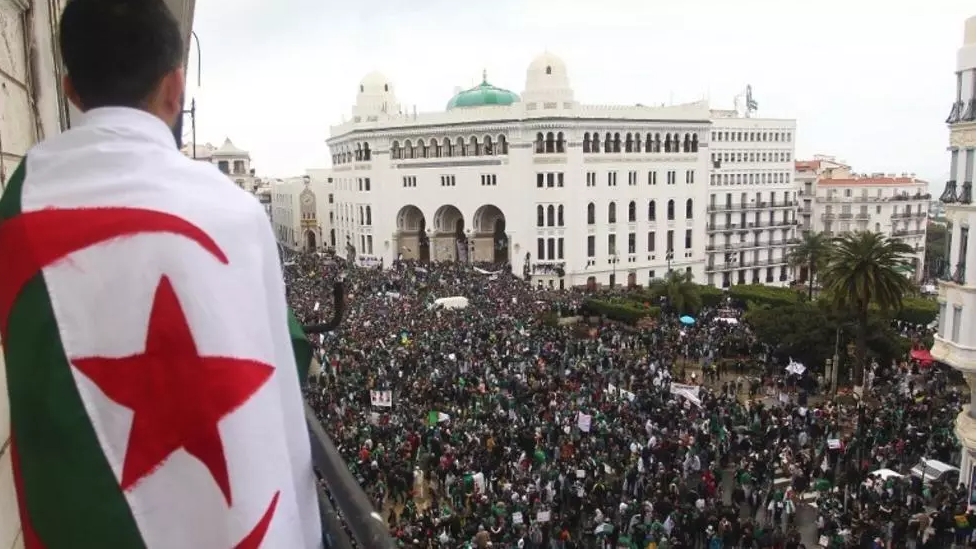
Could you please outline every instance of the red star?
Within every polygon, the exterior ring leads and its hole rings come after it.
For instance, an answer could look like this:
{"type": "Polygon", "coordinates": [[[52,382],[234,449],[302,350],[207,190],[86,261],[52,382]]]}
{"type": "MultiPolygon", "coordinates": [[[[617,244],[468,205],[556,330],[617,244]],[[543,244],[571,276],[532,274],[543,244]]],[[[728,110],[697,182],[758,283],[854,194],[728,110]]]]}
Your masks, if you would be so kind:
{"type": "Polygon", "coordinates": [[[154,471],[173,452],[182,448],[200,460],[211,473],[230,507],[232,498],[227,465],[218,428],[218,422],[246,402],[272,375],[273,367],[254,360],[220,356],[200,356],[183,311],[170,281],[165,275],[157,286],[150,316],[144,353],[121,358],[97,357],[73,359],[72,363],[112,400],[133,410],[134,416],[123,467],[121,486],[125,491],[154,471]]]}

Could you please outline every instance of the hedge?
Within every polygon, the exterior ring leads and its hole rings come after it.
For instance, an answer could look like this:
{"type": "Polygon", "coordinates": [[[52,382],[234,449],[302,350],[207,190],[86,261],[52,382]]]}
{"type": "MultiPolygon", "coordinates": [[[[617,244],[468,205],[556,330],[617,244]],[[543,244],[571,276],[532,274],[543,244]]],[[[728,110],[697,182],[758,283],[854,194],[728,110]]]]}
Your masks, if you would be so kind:
{"type": "Polygon", "coordinates": [[[634,323],[642,318],[647,317],[657,318],[660,314],[660,308],[655,306],[648,306],[634,301],[622,300],[611,300],[587,299],[583,304],[583,309],[587,314],[604,316],[610,319],[630,323],[634,323]]]}
{"type": "Polygon", "coordinates": [[[790,288],[767,286],[759,284],[732,285],[728,290],[733,302],[742,307],[746,307],[750,304],[771,308],[799,303],[805,300],[805,295],[797,290],[790,288]]]}
{"type": "Polygon", "coordinates": [[[924,298],[916,298],[912,297],[903,299],[903,308],[894,316],[898,320],[918,325],[927,325],[934,321],[938,315],[939,309],[939,304],[935,300],[924,298]]]}

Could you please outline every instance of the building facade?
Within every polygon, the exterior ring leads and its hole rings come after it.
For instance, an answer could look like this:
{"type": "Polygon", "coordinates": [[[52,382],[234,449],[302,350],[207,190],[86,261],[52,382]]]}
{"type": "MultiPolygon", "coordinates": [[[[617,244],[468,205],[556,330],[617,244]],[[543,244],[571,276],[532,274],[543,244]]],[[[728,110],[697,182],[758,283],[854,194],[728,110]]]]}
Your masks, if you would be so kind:
{"type": "Polygon", "coordinates": [[[793,177],[795,132],[795,121],[746,117],[733,111],[713,111],[710,138],[710,167],[707,212],[705,282],[720,287],[727,287],[733,284],[759,283],[785,286],[794,280],[787,259],[796,242],[798,196],[793,177]]]}
{"type": "Polygon", "coordinates": [[[248,151],[243,150],[234,145],[230,138],[226,138],[224,142],[219,148],[209,143],[201,145],[186,144],[180,149],[187,157],[213,164],[241,188],[250,192],[255,193],[261,181],[255,175],[255,169],[252,168],[250,155],[248,151]]]}
{"type": "Polygon", "coordinates": [[[975,17],[971,17],[965,24],[964,44],[958,51],[956,69],[956,94],[952,110],[946,121],[950,130],[949,151],[951,158],[950,178],[940,199],[944,206],[949,229],[948,261],[939,285],[940,311],[934,345],[931,352],[936,359],[962,372],[971,392],[970,406],[958,415],[955,432],[962,445],[960,468],[960,482],[966,484],[971,491],[975,490],[976,428],[976,359],[975,354],[977,319],[975,294],[977,261],[976,248],[976,211],[972,188],[975,166],[976,63],[975,48],[975,17]]]}
{"type": "Polygon", "coordinates": [[[311,170],[309,174],[299,177],[264,181],[265,190],[256,196],[268,193],[269,211],[274,232],[280,244],[290,249],[300,251],[325,251],[331,248],[336,248],[337,241],[335,232],[332,228],[334,220],[333,201],[331,182],[322,170],[311,170]]]}
{"type": "Polygon", "coordinates": [[[835,236],[854,231],[871,231],[902,240],[914,249],[908,260],[908,276],[918,281],[923,276],[926,234],[931,197],[927,182],[916,178],[914,174],[857,174],[846,164],[828,156],[819,156],[812,160],[796,162],[795,175],[802,203],[800,208],[803,232],[818,231],[829,236],[835,236]]]}
{"type": "Polygon", "coordinates": [[[520,95],[490,84],[485,77],[478,86],[459,92],[448,101],[446,112],[407,113],[399,106],[392,83],[376,72],[360,82],[352,119],[332,128],[328,144],[333,159],[334,211],[338,253],[349,241],[360,255],[391,261],[399,257],[422,260],[509,263],[513,271],[542,286],[645,284],[673,269],[688,271],[703,283],[711,113],[706,102],[669,106],[614,106],[577,103],[563,61],[546,52],[528,66],[525,87],[520,95]]]}

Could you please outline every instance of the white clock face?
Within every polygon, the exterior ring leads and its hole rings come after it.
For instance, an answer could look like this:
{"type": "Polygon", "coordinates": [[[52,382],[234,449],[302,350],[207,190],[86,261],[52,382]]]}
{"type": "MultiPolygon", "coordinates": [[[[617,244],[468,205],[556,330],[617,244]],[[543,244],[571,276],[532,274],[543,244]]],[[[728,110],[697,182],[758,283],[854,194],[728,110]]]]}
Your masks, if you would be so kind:
{"type": "Polygon", "coordinates": [[[304,195],[302,200],[303,204],[308,205],[312,204],[313,202],[313,198],[312,196],[307,194],[308,195],[304,195]]]}

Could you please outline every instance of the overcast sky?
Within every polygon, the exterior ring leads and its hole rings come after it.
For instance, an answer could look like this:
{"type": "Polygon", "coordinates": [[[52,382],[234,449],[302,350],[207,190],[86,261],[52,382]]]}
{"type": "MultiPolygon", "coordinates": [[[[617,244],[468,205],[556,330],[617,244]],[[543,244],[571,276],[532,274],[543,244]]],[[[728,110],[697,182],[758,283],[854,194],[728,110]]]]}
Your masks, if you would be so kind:
{"type": "Polygon", "coordinates": [[[200,89],[195,82],[196,53],[192,50],[188,90],[198,98],[198,141],[219,144],[226,136],[251,153],[258,175],[295,176],[307,168],[328,166],[327,127],[349,116],[360,78],[375,69],[389,76],[405,109],[442,110],[456,86],[475,86],[485,68],[491,83],[521,93],[528,63],[541,51],[549,51],[565,59],[578,102],[604,104],[683,102],[709,97],[714,108],[731,108],[733,97],[751,83],[761,116],[798,119],[797,159],[817,153],[834,154],[862,171],[915,172],[940,187],[948,169],[946,117],[955,94],[955,55],[962,42],[964,20],[976,10],[973,0],[936,0],[929,2],[886,2],[882,0],[799,2],[780,0],[602,0],[481,0],[380,0],[365,3],[310,0],[198,0],[194,27],[200,39],[202,76],[200,89]]]}

